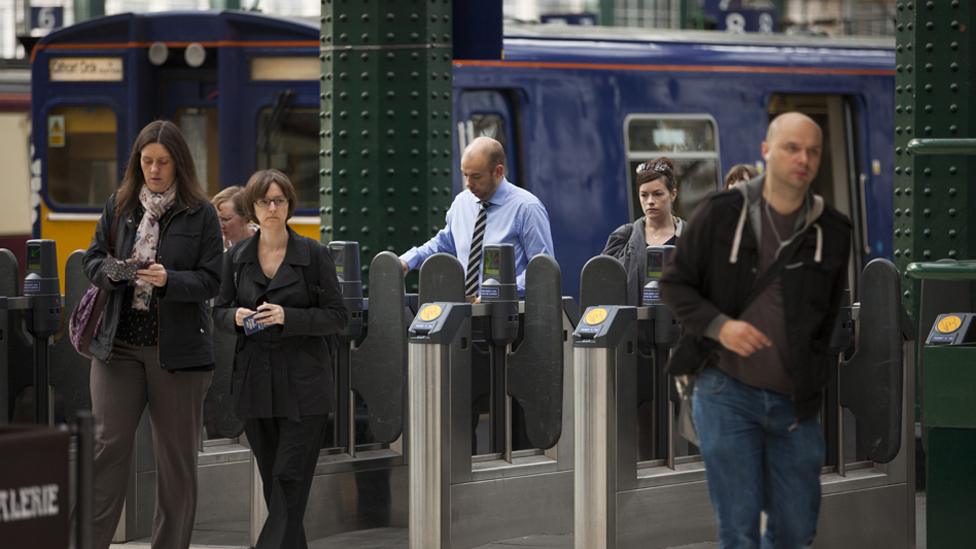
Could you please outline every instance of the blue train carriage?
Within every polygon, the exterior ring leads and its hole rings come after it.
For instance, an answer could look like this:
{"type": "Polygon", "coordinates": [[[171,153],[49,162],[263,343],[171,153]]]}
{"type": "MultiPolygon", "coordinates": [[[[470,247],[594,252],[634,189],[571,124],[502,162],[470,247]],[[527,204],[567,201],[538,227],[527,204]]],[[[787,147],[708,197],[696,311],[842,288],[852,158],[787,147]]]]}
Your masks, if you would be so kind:
{"type": "Polygon", "coordinates": [[[119,185],[131,143],[144,124],[161,117],[175,121],[183,130],[195,158],[198,175],[210,196],[228,185],[243,185],[254,170],[274,166],[288,171],[298,189],[301,210],[294,226],[307,235],[318,238],[318,77],[318,28],[310,24],[241,12],[172,12],[144,14],[121,14],[87,21],[47,35],[35,47],[32,58],[34,153],[41,167],[41,189],[34,235],[57,240],[62,257],[73,250],[87,247],[104,200],[119,185]]]}
{"type": "Polygon", "coordinates": [[[478,134],[498,135],[514,153],[510,178],[538,195],[548,208],[566,293],[576,294],[577,274],[587,260],[602,249],[610,230],[640,215],[632,186],[637,164],[663,154],[675,159],[679,185],[678,213],[686,218],[702,196],[718,188],[725,171],[735,163],[763,164],[759,148],[769,119],[784,111],[799,110],[810,114],[825,130],[825,152],[815,189],[853,220],[857,231],[853,265],[862,265],[873,257],[891,257],[894,88],[894,44],[892,40],[799,38],[783,36],[748,36],[698,32],[657,32],[591,28],[581,31],[541,27],[506,28],[503,61],[454,61],[455,115],[458,148],[478,134]]]}
{"type": "MultiPolygon", "coordinates": [[[[664,154],[676,159],[680,183],[679,214],[687,216],[701,196],[718,188],[724,169],[737,162],[761,164],[759,148],[769,117],[792,108],[807,112],[824,125],[827,149],[816,188],[854,220],[857,230],[856,264],[891,253],[891,188],[894,54],[892,41],[736,36],[711,33],[629,31],[625,29],[586,29],[586,33],[541,27],[508,27],[501,61],[454,60],[455,155],[476,135],[492,135],[505,143],[510,159],[510,179],[537,194],[548,207],[566,294],[576,294],[577,274],[587,259],[601,250],[608,232],[639,212],[630,186],[637,163],[664,154]]],[[[226,185],[241,184],[252,170],[272,166],[288,172],[302,196],[296,228],[307,236],[318,236],[318,25],[239,12],[177,12],[103,17],[52,34],[38,43],[33,62],[35,152],[43,167],[37,234],[58,240],[62,251],[86,246],[100,204],[117,183],[129,144],[144,123],[161,116],[175,120],[186,132],[210,195],[226,185]]],[[[455,166],[454,188],[460,190],[462,182],[455,166]]]]}
{"type": "Polygon", "coordinates": [[[0,202],[0,248],[11,250],[22,268],[25,263],[26,240],[31,237],[31,221],[29,207],[31,186],[36,183],[32,179],[30,171],[29,139],[30,131],[30,86],[29,67],[24,60],[0,60],[0,163],[5,169],[5,182],[3,188],[3,198],[0,202]]]}

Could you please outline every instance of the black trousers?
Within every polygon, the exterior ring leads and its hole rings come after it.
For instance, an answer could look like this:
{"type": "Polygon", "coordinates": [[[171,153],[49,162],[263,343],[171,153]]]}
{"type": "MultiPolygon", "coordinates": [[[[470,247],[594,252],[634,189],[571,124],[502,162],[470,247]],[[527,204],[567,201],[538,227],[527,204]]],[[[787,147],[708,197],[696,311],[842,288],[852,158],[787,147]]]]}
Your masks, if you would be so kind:
{"type": "Polygon", "coordinates": [[[262,418],[246,420],[245,431],[255,456],[263,483],[263,491],[269,514],[258,539],[255,549],[307,549],[307,542],[303,524],[303,520],[313,475],[326,430],[326,415],[304,416],[300,421],[291,421],[285,418],[262,418]]]}

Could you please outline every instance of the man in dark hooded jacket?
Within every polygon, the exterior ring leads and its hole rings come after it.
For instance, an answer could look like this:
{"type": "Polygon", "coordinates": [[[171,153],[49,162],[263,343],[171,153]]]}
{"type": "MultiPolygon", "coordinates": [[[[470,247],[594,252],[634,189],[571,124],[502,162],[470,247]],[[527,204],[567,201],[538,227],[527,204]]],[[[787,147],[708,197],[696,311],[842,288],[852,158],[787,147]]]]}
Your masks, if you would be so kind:
{"type": "Polygon", "coordinates": [[[822,132],[818,125],[803,113],[784,113],[770,123],[762,149],[767,172],[747,183],[709,197],[699,205],[662,279],[662,297],[685,329],[668,366],[674,375],[697,373],[693,402],[693,416],[705,464],[710,495],[718,519],[721,548],[759,547],[760,511],[766,511],[768,520],[762,547],[797,548],[810,546],[814,538],[820,502],[820,472],[824,459],[824,442],[816,416],[829,370],[838,358],[829,349],[830,337],[846,282],[851,236],[850,221],[809,190],[822,158],[822,132]]]}

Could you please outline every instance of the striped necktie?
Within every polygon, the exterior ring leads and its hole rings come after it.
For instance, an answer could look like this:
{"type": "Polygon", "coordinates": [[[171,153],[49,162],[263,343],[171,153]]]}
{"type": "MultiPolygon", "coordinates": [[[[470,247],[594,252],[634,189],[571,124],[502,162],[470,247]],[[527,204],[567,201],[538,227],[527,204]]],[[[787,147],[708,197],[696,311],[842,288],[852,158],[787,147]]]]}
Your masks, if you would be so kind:
{"type": "Polygon", "coordinates": [[[466,272],[465,287],[465,294],[469,297],[477,295],[479,284],[479,276],[481,267],[483,252],[483,243],[487,217],[487,210],[490,205],[488,201],[480,201],[481,207],[474,228],[472,237],[470,254],[466,272]]]}

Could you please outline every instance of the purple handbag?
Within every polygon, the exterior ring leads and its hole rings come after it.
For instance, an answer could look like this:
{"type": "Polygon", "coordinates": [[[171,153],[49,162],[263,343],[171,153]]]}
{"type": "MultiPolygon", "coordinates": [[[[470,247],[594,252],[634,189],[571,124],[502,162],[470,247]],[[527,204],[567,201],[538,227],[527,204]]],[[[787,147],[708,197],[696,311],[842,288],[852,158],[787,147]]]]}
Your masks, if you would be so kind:
{"type": "Polygon", "coordinates": [[[71,314],[69,320],[69,338],[72,345],[78,353],[87,358],[93,358],[88,349],[100,325],[108,293],[92,284],[86,291],[71,314]]]}
{"type": "MultiPolygon", "coordinates": [[[[68,330],[70,342],[77,352],[87,358],[91,359],[92,355],[89,350],[90,345],[100,326],[102,317],[109,292],[101,289],[92,284],[85,292],[72,312],[69,318],[68,330]]],[[[109,251],[112,252],[114,245],[114,230],[117,214],[113,219],[109,232],[109,251]]]]}

